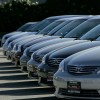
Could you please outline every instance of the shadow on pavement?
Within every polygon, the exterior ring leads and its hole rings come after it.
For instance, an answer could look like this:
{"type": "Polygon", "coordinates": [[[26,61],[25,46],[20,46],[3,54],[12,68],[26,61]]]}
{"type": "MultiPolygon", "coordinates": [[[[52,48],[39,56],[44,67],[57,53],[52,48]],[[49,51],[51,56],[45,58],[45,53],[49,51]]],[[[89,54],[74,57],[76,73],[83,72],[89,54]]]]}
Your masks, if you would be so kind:
{"type": "Polygon", "coordinates": [[[0,70],[16,70],[20,69],[20,67],[10,66],[12,65],[8,66],[1,66],[0,64],[0,70]]]}
{"type": "Polygon", "coordinates": [[[52,97],[44,97],[38,98],[34,98],[22,99],[14,99],[17,100],[66,100],[64,99],[59,99],[54,96],[52,97]]]}
{"type": "Polygon", "coordinates": [[[28,75],[26,74],[22,75],[14,75],[6,76],[2,76],[1,75],[0,80],[21,80],[30,79],[26,76],[28,75]]]}
{"type": "Polygon", "coordinates": [[[0,56],[0,58],[6,58],[6,56],[0,56]]]}
{"type": "Polygon", "coordinates": [[[30,89],[24,89],[10,90],[0,91],[0,95],[4,95],[15,96],[23,96],[34,95],[32,96],[37,95],[42,95],[46,94],[44,95],[49,94],[53,94],[55,90],[54,88],[47,88],[41,87],[43,88],[39,87],[33,87],[30,89]]]}
{"type": "Polygon", "coordinates": [[[24,87],[30,87],[39,86],[38,83],[38,81],[24,81],[22,82],[17,82],[5,83],[0,84],[0,88],[24,88],[22,87],[26,88],[24,87]]]}
{"type": "Polygon", "coordinates": [[[15,70],[10,71],[12,70],[8,71],[0,71],[0,74],[12,74],[19,73],[23,73],[21,71],[15,70]]]}
{"type": "Polygon", "coordinates": [[[15,65],[10,62],[2,62],[1,64],[0,62],[0,66],[8,66],[15,65]]]}

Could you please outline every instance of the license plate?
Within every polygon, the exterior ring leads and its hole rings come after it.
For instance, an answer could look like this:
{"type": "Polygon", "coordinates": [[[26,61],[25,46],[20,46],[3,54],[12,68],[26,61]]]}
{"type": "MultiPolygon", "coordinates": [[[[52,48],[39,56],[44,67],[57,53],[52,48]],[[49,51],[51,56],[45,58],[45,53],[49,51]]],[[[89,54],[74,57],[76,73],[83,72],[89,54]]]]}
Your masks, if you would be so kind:
{"type": "Polygon", "coordinates": [[[67,84],[67,92],[70,94],[79,94],[81,89],[81,83],[80,82],[72,81],[68,81],[67,84]]]}

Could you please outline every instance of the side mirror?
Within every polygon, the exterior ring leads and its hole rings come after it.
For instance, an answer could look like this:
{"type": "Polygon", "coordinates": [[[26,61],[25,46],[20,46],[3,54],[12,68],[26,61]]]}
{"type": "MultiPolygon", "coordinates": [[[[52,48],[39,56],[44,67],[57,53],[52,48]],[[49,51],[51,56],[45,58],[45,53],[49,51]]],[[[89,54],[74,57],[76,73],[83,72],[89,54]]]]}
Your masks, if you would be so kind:
{"type": "Polygon", "coordinates": [[[61,34],[61,38],[64,38],[64,34],[62,32],[61,34]]]}

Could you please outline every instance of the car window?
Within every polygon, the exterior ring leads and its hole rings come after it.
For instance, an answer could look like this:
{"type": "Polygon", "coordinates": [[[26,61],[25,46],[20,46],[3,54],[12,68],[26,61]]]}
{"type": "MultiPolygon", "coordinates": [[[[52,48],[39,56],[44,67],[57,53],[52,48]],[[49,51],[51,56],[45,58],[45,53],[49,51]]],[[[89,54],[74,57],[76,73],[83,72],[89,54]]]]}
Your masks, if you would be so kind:
{"type": "Polygon", "coordinates": [[[34,31],[38,32],[45,28],[45,27],[54,21],[54,19],[48,19],[44,20],[38,23],[38,25],[37,25],[30,30],[30,31],[34,32],[34,31]]]}
{"type": "MultiPolygon", "coordinates": [[[[19,28],[16,30],[19,31],[25,32],[32,24],[25,24],[23,25],[19,28]]],[[[34,25],[35,24],[33,24],[33,25],[34,25]]]]}
{"type": "Polygon", "coordinates": [[[60,36],[64,35],[63,36],[68,33],[74,28],[80,24],[84,21],[86,20],[76,20],[78,21],[73,21],[66,25],[53,35],[57,35],[58,36],[59,35],[60,36]]]}
{"type": "Polygon", "coordinates": [[[29,31],[39,23],[35,23],[37,24],[33,24],[29,26],[26,30],[27,32],[31,32],[29,31]]]}
{"type": "Polygon", "coordinates": [[[45,34],[46,35],[48,33],[54,28],[63,22],[65,21],[56,21],[54,22],[53,22],[50,24],[48,26],[38,33],[39,34],[45,34]]]}
{"type": "Polygon", "coordinates": [[[84,35],[79,39],[86,40],[84,39],[89,40],[93,40],[100,36],[100,24],[96,26],[85,34],[86,35],[84,35]]]}
{"type": "Polygon", "coordinates": [[[71,20],[67,20],[69,21],[66,21],[62,23],[53,29],[47,34],[50,35],[55,35],[56,32],[59,31],[59,30],[70,22],[71,22],[71,20]]]}
{"type": "Polygon", "coordinates": [[[85,21],[85,22],[78,26],[70,32],[64,37],[68,38],[78,38],[82,36],[87,32],[100,23],[100,20],[96,21],[98,20],[88,20],[90,21],[85,21]]]}

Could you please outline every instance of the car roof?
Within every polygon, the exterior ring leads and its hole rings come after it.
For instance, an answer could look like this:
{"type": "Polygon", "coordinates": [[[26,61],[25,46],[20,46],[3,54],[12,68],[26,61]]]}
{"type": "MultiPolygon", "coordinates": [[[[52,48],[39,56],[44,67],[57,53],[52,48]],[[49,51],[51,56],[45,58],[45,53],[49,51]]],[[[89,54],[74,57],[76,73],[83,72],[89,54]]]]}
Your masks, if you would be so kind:
{"type": "Polygon", "coordinates": [[[28,22],[25,24],[34,24],[39,22],[28,22]]]}
{"type": "Polygon", "coordinates": [[[80,19],[78,20],[84,19],[88,19],[94,16],[76,16],[78,17],[74,17],[62,18],[55,21],[61,21],[66,20],[64,21],[72,20],[76,20],[80,19]]]}
{"type": "Polygon", "coordinates": [[[62,15],[58,16],[52,16],[45,19],[57,19],[64,18],[67,17],[65,18],[70,17],[76,17],[80,16],[78,17],[83,16],[93,16],[91,15],[62,15]]]}
{"type": "Polygon", "coordinates": [[[100,19],[100,15],[96,16],[95,16],[88,20],[99,19],[100,19]]]}

